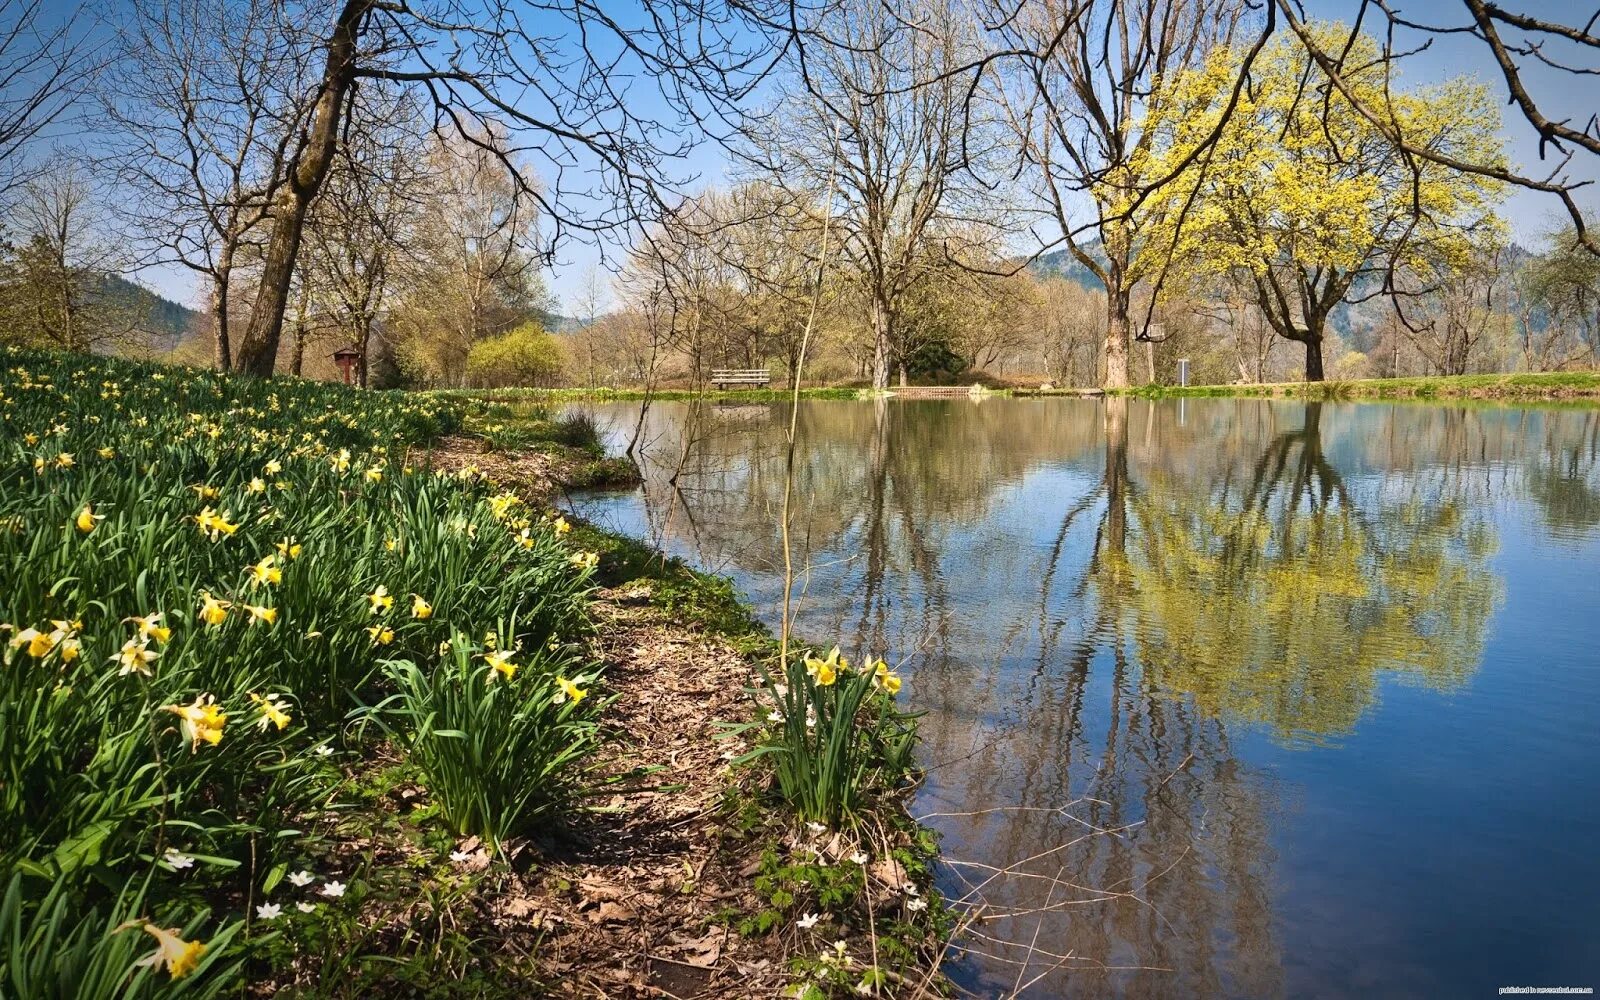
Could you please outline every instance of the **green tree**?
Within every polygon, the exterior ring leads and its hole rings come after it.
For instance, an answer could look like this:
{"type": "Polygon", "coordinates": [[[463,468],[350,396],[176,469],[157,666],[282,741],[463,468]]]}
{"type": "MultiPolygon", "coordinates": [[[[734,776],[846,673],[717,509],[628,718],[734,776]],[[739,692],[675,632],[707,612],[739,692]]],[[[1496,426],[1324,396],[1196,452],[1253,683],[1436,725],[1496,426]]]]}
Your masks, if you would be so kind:
{"type": "MultiPolygon", "coordinates": [[[[1323,379],[1323,344],[1328,317],[1346,299],[1376,295],[1386,276],[1397,269],[1422,282],[1439,281],[1485,251],[1504,229],[1493,211],[1501,189],[1499,183],[1400,155],[1384,133],[1317,75],[1301,45],[1284,37],[1261,52],[1217,143],[1157,196],[1172,210],[1154,213],[1143,235],[1149,251],[1171,255],[1173,277],[1203,286],[1227,278],[1255,303],[1278,336],[1304,345],[1306,379],[1323,379]]],[[[1406,91],[1397,86],[1375,40],[1360,34],[1348,52],[1346,82],[1367,105],[1384,109],[1391,127],[1428,148],[1480,162],[1503,157],[1498,131],[1501,119],[1484,86],[1465,78],[1406,91]]],[[[1221,48],[1200,68],[1171,76],[1147,126],[1161,137],[1148,154],[1160,169],[1178,165],[1213,133],[1231,98],[1244,53],[1221,48]]],[[[1338,24],[1312,28],[1327,45],[1350,34],[1338,24]]]]}

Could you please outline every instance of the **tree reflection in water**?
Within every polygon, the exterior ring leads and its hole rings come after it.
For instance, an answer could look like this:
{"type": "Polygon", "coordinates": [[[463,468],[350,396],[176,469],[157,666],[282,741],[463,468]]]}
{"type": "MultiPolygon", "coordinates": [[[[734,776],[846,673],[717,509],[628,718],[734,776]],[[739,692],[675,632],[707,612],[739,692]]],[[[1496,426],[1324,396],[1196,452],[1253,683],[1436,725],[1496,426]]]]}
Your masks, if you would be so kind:
{"type": "MultiPolygon", "coordinates": [[[[1375,708],[1387,679],[1452,691],[1476,672],[1501,586],[1489,563],[1498,543],[1493,508],[1507,498],[1532,502],[1554,531],[1600,531],[1600,423],[1592,412],[1212,401],[1150,403],[1124,400],[802,403],[795,474],[797,560],[803,567],[797,634],[905,662],[914,707],[925,710],[923,758],[931,771],[919,803],[946,840],[945,890],[985,912],[959,973],[981,993],[1007,993],[1031,982],[1030,995],[1273,995],[1285,990],[1283,943],[1274,923],[1274,828],[1295,797],[1234,749],[1245,733],[1304,748],[1339,742],[1375,708]]],[[[667,548],[734,576],[768,619],[776,621],[783,559],[778,529],[787,407],[657,407],[647,416],[644,502],[650,528],[667,548]]],[[[620,426],[637,417],[619,408],[609,414],[620,426]]]]}

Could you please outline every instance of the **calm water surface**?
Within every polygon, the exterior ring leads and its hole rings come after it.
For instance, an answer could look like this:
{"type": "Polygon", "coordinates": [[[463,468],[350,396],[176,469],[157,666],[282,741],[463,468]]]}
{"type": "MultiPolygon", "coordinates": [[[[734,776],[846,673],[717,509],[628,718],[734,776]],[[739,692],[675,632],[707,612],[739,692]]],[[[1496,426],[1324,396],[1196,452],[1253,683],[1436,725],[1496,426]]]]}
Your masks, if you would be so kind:
{"type": "MultiPolygon", "coordinates": [[[[911,706],[926,711],[922,757],[931,775],[915,806],[944,837],[943,891],[987,904],[989,915],[955,974],[979,995],[1071,996],[1493,996],[1498,985],[1600,985],[1600,414],[1594,411],[1234,401],[955,401],[805,402],[800,410],[794,533],[806,569],[799,632],[903,663],[911,706]]],[[[641,491],[576,499],[580,512],[730,576],[770,623],[779,619],[784,406],[660,405],[646,419],[647,481],[641,491]]],[[[639,409],[621,404],[593,409],[620,441],[632,432],[639,409]]]]}

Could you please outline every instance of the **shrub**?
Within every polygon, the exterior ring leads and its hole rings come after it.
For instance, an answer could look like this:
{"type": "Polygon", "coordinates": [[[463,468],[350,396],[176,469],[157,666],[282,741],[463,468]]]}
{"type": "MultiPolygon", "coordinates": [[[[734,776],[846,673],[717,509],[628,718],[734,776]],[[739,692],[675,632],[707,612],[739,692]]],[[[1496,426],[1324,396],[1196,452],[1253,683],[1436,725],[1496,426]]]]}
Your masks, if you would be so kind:
{"type": "Polygon", "coordinates": [[[472,384],[480,387],[493,388],[550,385],[559,375],[566,360],[560,345],[535,322],[528,322],[503,334],[482,340],[472,345],[467,358],[467,376],[472,384]]]}

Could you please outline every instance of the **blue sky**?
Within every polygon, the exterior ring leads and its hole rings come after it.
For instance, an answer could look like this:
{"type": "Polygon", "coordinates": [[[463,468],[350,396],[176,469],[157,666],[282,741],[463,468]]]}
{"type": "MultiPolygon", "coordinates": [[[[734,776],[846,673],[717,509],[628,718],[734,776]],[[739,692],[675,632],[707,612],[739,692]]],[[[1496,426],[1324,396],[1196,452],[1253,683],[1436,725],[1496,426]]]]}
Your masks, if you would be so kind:
{"type": "MultiPolygon", "coordinates": [[[[1487,48],[1469,37],[1442,35],[1435,37],[1429,49],[1406,60],[1403,79],[1410,84],[1432,83],[1457,75],[1477,75],[1499,99],[1507,94],[1505,83],[1487,48]]],[[[1594,92],[1588,81],[1541,67],[1529,69],[1524,80],[1547,115],[1555,119],[1570,118],[1579,125],[1596,111],[1594,92]]],[[[560,248],[557,263],[545,279],[562,312],[574,313],[586,272],[600,265],[602,250],[597,245],[573,241],[560,248]]],[[[1517,239],[1526,244],[1534,243],[1561,213],[1560,204],[1547,195],[1517,189],[1502,207],[1517,239]]],[[[726,152],[713,142],[706,142],[671,169],[687,193],[726,182],[731,171],[726,152]]],[[[1530,176],[1543,176],[1554,164],[1538,162],[1536,135],[1513,107],[1506,107],[1503,132],[1513,160],[1530,176]]],[[[1456,0],[1400,0],[1395,8],[1401,16],[1432,24],[1457,26],[1467,21],[1466,9],[1456,0]]],[[[151,268],[139,277],[166,296],[192,306],[201,298],[189,274],[173,268],[151,268]]],[[[1312,18],[1349,21],[1358,9],[1355,0],[1306,0],[1307,15],[1312,18]]],[[[1600,174],[1593,158],[1575,158],[1568,172],[1573,179],[1595,180],[1600,174]]],[[[1560,18],[1566,5],[1539,0],[1529,4],[1531,14],[1560,18]]],[[[1600,198],[1585,192],[1578,200],[1587,206],[1600,205],[1600,198]]],[[[1410,47],[1418,40],[1396,37],[1398,47],[1410,47]]],[[[614,261],[618,255],[614,246],[604,251],[614,261]]],[[[651,96],[646,88],[640,96],[647,101],[651,96]]],[[[602,281],[610,277],[601,269],[602,281]]]]}

